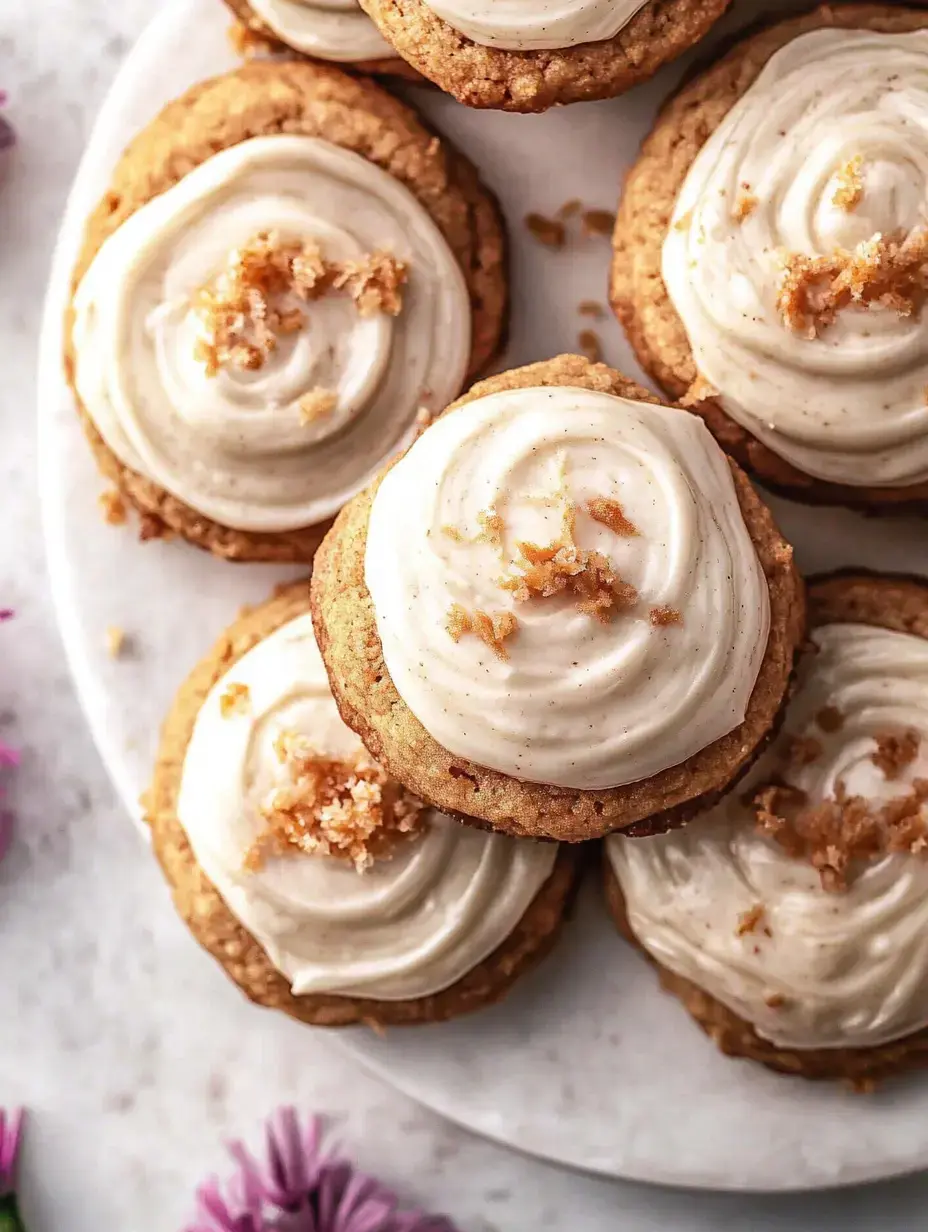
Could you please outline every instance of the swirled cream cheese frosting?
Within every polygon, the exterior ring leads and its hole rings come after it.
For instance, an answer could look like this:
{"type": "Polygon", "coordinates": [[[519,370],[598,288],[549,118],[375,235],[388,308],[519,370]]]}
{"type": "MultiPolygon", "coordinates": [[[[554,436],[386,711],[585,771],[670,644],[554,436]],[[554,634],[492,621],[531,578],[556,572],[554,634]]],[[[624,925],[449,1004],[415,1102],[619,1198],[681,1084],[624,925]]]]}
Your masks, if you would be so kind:
{"type": "Polygon", "coordinates": [[[470,346],[470,305],[463,274],[437,226],[405,186],[362,157],[320,139],[278,134],[251,139],[216,154],[130,216],[102,245],[74,295],[75,382],[81,401],[107,445],[120,461],[219,524],[250,532],[282,532],[312,525],[330,517],[392,454],[415,436],[417,409],[428,390],[440,403],[456,394],[465,376],[470,346]],[[348,295],[332,294],[294,305],[305,326],[281,337],[257,369],[227,365],[212,373],[202,354],[203,325],[195,297],[259,233],[316,245],[328,262],[362,262],[375,250],[389,251],[409,269],[400,314],[361,313],[348,295]],[[331,397],[330,413],[307,420],[300,406],[318,390],[331,397]]]}
{"type": "Polygon", "coordinates": [[[743,721],[767,643],[770,603],[766,581],[741,514],[728,462],[698,417],[571,386],[494,392],[438,419],[385,477],[372,503],[364,567],[386,665],[402,699],[436,741],[454,754],[523,780],[597,790],[639,780],[679,763],[743,721]]]}
{"type": "Polygon", "coordinates": [[[286,732],[305,738],[322,754],[347,761],[363,751],[359,738],[340,721],[308,613],[289,622],[250,650],[211,691],[200,710],[185,758],[177,812],[197,860],[234,915],[290,982],[295,995],[324,991],[387,1000],[423,997],[451,986],[497,948],[512,931],[553,869],[557,845],[515,840],[466,827],[435,811],[426,812],[422,833],[398,844],[391,858],[378,860],[362,874],[344,859],[318,854],[271,855],[257,867],[247,867],[248,855],[263,829],[262,808],[282,782],[278,740],[286,732]],[[234,709],[222,704],[231,687],[248,700],[234,709]]]}
{"type": "Polygon", "coordinates": [[[360,8],[357,0],[248,0],[252,9],[278,37],[290,47],[321,59],[340,62],[387,59],[395,56],[395,52],[360,8]]]}
{"type": "Polygon", "coordinates": [[[811,476],[841,484],[905,486],[928,480],[928,314],[851,303],[817,334],[791,330],[777,306],[786,261],[792,256],[823,258],[910,233],[925,224],[928,199],[928,31],[885,34],[856,30],[822,29],[799,36],[776,53],[697,154],[677,199],[663,249],[663,280],[687,333],[698,371],[718,393],[725,412],[787,461],[811,476]]]}
{"type": "Polygon", "coordinates": [[[561,49],[612,38],[630,21],[647,0],[426,0],[428,7],[446,22],[475,43],[496,48],[523,51],[561,49]]]}
{"type": "MultiPolygon", "coordinates": [[[[692,981],[753,1025],[760,1035],[781,1046],[799,1049],[873,1046],[903,1037],[928,1025],[928,860],[908,852],[882,855],[852,868],[846,890],[827,892],[812,864],[791,855],[759,831],[740,791],[684,829],[641,840],[606,839],[607,853],[626,900],[629,924],[640,943],[662,966],[692,981]],[[762,910],[760,924],[745,931],[738,923],[762,910]]],[[[808,764],[790,765],[785,777],[814,803],[833,797],[838,785],[877,804],[909,793],[915,779],[928,777],[928,745],[922,742],[892,778],[873,760],[881,733],[905,731],[928,737],[928,643],[922,638],[864,625],[832,623],[812,634],[819,653],[813,656],[787,714],[786,735],[751,773],[756,784],[782,765],[782,741],[798,736],[813,740],[820,751],[808,764]]]]}

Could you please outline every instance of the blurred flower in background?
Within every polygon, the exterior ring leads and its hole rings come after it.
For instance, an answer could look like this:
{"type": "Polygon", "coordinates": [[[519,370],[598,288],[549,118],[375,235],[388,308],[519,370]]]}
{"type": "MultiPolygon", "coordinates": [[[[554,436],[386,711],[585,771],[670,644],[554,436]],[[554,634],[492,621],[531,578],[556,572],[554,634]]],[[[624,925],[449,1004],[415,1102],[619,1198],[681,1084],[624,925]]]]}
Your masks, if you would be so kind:
{"type": "MultiPolygon", "coordinates": [[[[3,781],[7,772],[18,764],[19,758],[18,752],[0,739],[0,859],[1,861],[9,846],[12,835],[13,821],[12,813],[3,806],[3,781]]],[[[6,622],[12,618],[13,613],[7,609],[0,609],[0,623],[6,622]]],[[[0,644],[0,686],[2,686],[2,664],[7,658],[0,644]]]]}
{"type": "Polygon", "coordinates": [[[16,1198],[16,1168],[25,1115],[21,1109],[8,1113],[0,1108],[0,1232],[25,1232],[19,1213],[16,1198]]]}

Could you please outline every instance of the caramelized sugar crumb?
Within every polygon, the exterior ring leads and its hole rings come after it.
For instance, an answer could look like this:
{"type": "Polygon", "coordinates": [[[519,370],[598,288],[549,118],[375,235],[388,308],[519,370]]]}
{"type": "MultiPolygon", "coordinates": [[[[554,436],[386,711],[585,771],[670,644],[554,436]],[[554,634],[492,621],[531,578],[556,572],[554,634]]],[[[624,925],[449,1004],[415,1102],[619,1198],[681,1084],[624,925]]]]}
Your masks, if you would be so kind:
{"type": "Polygon", "coordinates": [[[606,526],[618,535],[628,537],[637,536],[639,532],[634,524],[625,515],[620,503],[614,499],[602,497],[597,497],[588,501],[586,508],[590,516],[593,520],[606,526]]]}
{"type": "Polygon", "coordinates": [[[616,213],[601,209],[589,209],[584,211],[581,222],[582,234],[586,237],[611,237],[615,226],[616,213]]]}
{"type": "Polygon", "coordinates": [[[767,1006],[774,1009],[780,1008],[785,1004],[786,1000],[785,996],[780,993],[769,993],[764,996],[764,1001],[767,1006]]]}
{"type": "Polygon", "coordinates": [[[887,780],[895,780],[917,757],[921,741],[920,733],[910,729],[902,732],[886,732],[877,734],[875,738],[877,747],[871,756],[872,761],[882,772],[887,780]]]}
{"type": "Polygon", "coordinates": [[[456,526],[449,524],[445,524],[440,528],[443,534],[456,543],[463,543],[467,542],[467,538],[456,526]]]}
{"type": "Polygon", "coordinates": [[[816,720],[817,724],[822,731],[826,733],[831,734],[841,730],[844,724],[844,716],[837,707],[829,705],[821,709],[816,716],[816,720]]]}
{"type": "Polygon", "coordinates": [[[832,198],[833,204],[846,211],[853,211],[859,203],[863,195],[863,180],[861,174],[861,170],[863,163],[863,158],[859,153],[842,165],[837,174],[838,186],[832,198]]]}
{"type": "Polygon", "coordinates": [[[327,417],[336,409],[338,402],[337,396],[333,391],[318,387],[309,391],[299,399],[298,408],[300,422],[305,425],[327,417]]]}
{"type": "Polygon", "coordinates": [[[677,231],[683,231],[688,229],[692,222],[694,210],[688,210],[675,221],[672,228],[677,231]]]}
{"type": "Polygon", "coordinates": [[[658,627],[674,626],[683,624],[683,618],[681,613],[676,609],[671,606],[651,606],[649,613],[649,619],[651,624],[658,627]]]}
{"type": "Polygon", "coordinates": [[[127,519],[127,511],[125,501],[118,489],[109,489],[99,495],[98,500],[105,522],[110,525],[117,526],[125,525],[127,519]]]}
{"type": "Polygon", "coordinates": [[[378,251],[356,262],[347,262],[341,265],[333,279],[334,289],[345,289],[353,299],[360,315],[365,318],[381,312],[394,317],[400,314],[403,304],[403,290],[408,278],[408,267],[388,252],[378,251]]]}
{"type": "Polygon", "coordinates": [[[783,274],[776,305],[788,329],[812,341],[835,321],[838,312],[851,304],[866,308],[881,306],[906,317],[918,314],[924,302],[928,280],[928,230],[920,228],[906,235],[884,236],[878,233],[851,251],[839,250],[827,257],[814,257],[788,252],[783,258],[783,274]]]}
{"type": "Polygon", "coordinates": [[[461,604],[453,603],[449,609],[446,619],[446,630],[456,643],[466,634],[473,634],[486,644],[500,660],[508,660],[508,653],[503,643],[518,630],[518,621],[512,612],[503,610],[495,612],[488,612],[481,610],[470,612],[461,604]]]}
{"type": "Polygon", "coordinates": [[[578,304],[577,311],[579,315],[599,320],[604,318],[606,314],[604,308],[599,302],[590,300],[585,300],[578,304]]]}
{"type": "Polygon", "coordinates": [[[823,746],[820,740],[813,736],[789,736],[786,741],[785,748],[785,756],[788,764],[794,767],[802,767],[812,764],[819,759],[823,752],[823,746]]]}
{"type": "Polygon", "coordinates": [[[538,213],[528,213],[525,219],[525,225],[534,239],[545,246],[555,249],[562,249],[566,242],[566,229],[563,222],[555,219],[550,219],[538,213]]]}
{"type": "Polygon", "coordinates": [[[687,408],[695,406],[711,398],[719,396],[720,391],[705,378],[700,373],[680,400],[680,405],[687,408]]]}
{"type": "Polygon", "coordinates": [[[575,198],[569,200],[562,204],[556,212],[557,219],[566,219],[572,217],[580,212],[583,204],[581,200],[575,198]]]}
{"type": "Polygon", "coordinates": [[[753,933],[764,917],[765,913],[764,905],[756,902],[753,906],[739,916],[738,924],[736,930],[736,936],[742,936],[753,933]]]}
{"type": "Polygon", "coordinates": [[[502,538],[505,531],[505,521],[496,509],[494,505],[485,510],[478,512],[477,519],[480,529],[476,542],[485,542],[496,548],[502,547],[502,538]]]}
{"type": "Polygon", "coordinates": [[[266,826],[245,856],[245,867],[253,870],[261,867],[268,855],[325,855],[352,861],[358,872],[365,872],[376,860],[391,858],[398,843],[418,833],[424,804],[393,780],[362,749],[352,760],[337,760],[320,754],[303,737],[284,731],[275,742],[275,751],[288,776],[284,785],[272,791],[260,811],[266,826]]]}
{"type": "Polygon", "coordinates": [[[247,713],[250,705],[250,691],[245,684],[238,682],[231,682],[226,687],[219,699],[220,711],[223,718],[228,718],[234,715],[247,713]]]}
{"type": "Polygon", "coordinates": [[[602,361],[602,348],[601,341],[597,333],[591,329],[583,329],[578,335],[578,346],[581,352],[593,363],[598,363],[602,361]]]}
{"type": "Polygon", "coordinates": [[[743,183],[731,213],[732,220],[740,223],[750,216],[754,211],[759,203],[758,198],[749,189],[749,185],[743,183]]]}
{"type": "Polygon", "coordinates": [[[823,888],[831,892],[846,889],[848,869],[854,861],[896,852],[919,853],[928,847],[923,805],[928,798],[928,779],[915,779],[909,793],[876,806],[861,796],[848,796],[842,784],[838,783],[834,796],[816,805],[806,805],[804,796],[781,784],[770,784],[759,789],[752,796],[757,827],[777,842],[791,856],[809,862],[819,873],[823,888]]]}

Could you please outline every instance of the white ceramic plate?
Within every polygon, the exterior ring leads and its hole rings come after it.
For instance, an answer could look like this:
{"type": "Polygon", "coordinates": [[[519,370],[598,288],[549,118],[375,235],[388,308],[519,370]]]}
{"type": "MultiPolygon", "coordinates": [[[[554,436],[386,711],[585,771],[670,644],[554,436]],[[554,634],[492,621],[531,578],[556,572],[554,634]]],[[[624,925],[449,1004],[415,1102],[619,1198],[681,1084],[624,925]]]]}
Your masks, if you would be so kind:
{"type": "MultiPolygon", "coordinates": [[[[723,1059],[673,1000],[660,994],[652,971],[615,936],[592,885],[557,953],[501,1006],[455,1023],[378,1037],[358,1030],[341,1036],[362,1060],[402,1091],[475,1131],[541,1157],[607,1175],[697,1187],[769,1190],[813,1188],[889,1176],[928,1165],[928,1081],[906,1081],[873,1098],[774,1076],[756,1067],[723,1059]]],[[[65,647],[97,744],[120,793],[134,816],[149,773],[160,721],[178,682],[243,603],[261,600],[285,570],[224,564],[178,542],[138,544],[132,533],[104,525],[96,501],[104,485],[96,474],[60,373],[60,326],[80,228],[123,144],[165,101],[198,79],[233,66],[225,12],[217,0],[170,0],[133,51],[101,112],[67,207],[49,291],[41,351],[40,392],[42,483],[51,574],[65,647]],[[132,656],[114,663],[105,652],[105,629],[120,625],[132,638],[132,656]]],[[[680,75],[680,64],[624,99],[557,110],[537,118],[470,112],[433,91],[414,91],[417,103],[474,159],[500,198],[511,227],[514,289],[511,342],[504,367],[576,349],[580,300],[604,301],[609,251],[606,241],[576,242],[558,254],[540,248],[521,224],[527,211],[551,213],[568,198],[581,198],[586,205],[613,208],[623,172],[660,102],[680,75]]],[[[847,563],[928,573],[928,553],[921,524],[880,521],[774,502],[803,567],[811,571],[847,563]]],[[[612,320],[597,323],[609,362],[641,376],[612,320]]],[[[726,28],[755,19],[760,6],[743,0],[726,28]]],[[[261,1032],[266,1019],[255,1010],[251,1030],[261,1032]]]]}

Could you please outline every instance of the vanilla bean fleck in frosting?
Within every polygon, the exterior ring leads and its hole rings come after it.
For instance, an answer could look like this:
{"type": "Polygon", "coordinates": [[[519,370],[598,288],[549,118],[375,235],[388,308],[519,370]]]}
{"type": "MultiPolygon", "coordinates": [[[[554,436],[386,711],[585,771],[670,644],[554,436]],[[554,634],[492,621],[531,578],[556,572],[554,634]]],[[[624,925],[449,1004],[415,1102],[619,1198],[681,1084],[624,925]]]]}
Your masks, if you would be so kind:
{"type": "Polygon", "coordinates": [[[663,248],[663,279],[687,334],[699,374],[715,390],[726,413],[783,458],[811,476],[845,485],[905,486],[928,481],[928,315],[920,309],[928,282],[922,235],[928,219],[928,31],[891,34],[825,28],[801,35],[775,53],[698,153],[681,188],[663,248]]]}
{"type": "Polygon", "coordinates": [[[289,981],[296,995],[323,991],[387,1000],[423,997],[453,985],[508,938],[552,871],[558,845],[509,838],[466,827],[433,810],[396,812],[398,795],[370,766],[360,740],[339,718],[308,613],[294,619],[255,646],[213,687],[198,715],[185,758],[177,812],[197,860],[234,915],[289,981]],[[379,845],[377,831],[365,836],[346,806],[372,801],[374,822],[385,810],[398,833],[379,845]],[[279,814],[310,806],[323,808],[316,826],[281,824],[279,814]],[[223,715],[221,701],[233,683],[248,690],[249,707],[223,715]]]}
{"type": "Polygon", "coordinates": [[[342,62],[387,59],[395,56],[395,52],[360,8],[357,0],[249,0],[250,7],[283,42],[297,50],[324,60],[342,62]]]}
{"type": "MultiPolygon", "coordinates": [[[[461,269],[435,223],[406,187],[368,160],[324,140],[278,134],[245,141],[211,157],[133,214],[103,243],[74,297],[75,382],[81,401],[107,445],[122,463],[221,525],[252,532],[286,532],[326,520],[369,479],[387,457],[410,442],[418,430],[416,417],[427,391],[441,404],[456,395],[466,373],[470,346],[470,302],[461,269]],[[294,292],[274,305],[273,318],[242,319],[247,339],[260,341],[255,362],[238,363],[233,349],[216,351],[203,296],[229,272],[231,255],[251,253],[262,235],[295,262],[294,292]],[[390,259],[407,280],[401,301],[385,296],[380,311],[365,280],[375,264],[390,259]],[[333,285],[317,296],[307,283],[309,256],[315,252],[333,285]]],[[[222,326],[233,341],[243,330],[228,310],[222,326]]]]}
{"type": "Polygon", "coordinates": [[[613,38],[630,20],[647,0],[426,0],[428,7],[446,22],[475,43],[496,48],[523,51],[560,49],[613,38]]]}
{"type": "Polygon", "coordinates": [[[364,571],[387,669],[403,701],[435,740],[453,754],[527,781],[598,790],[644,779],[683,761],[742,723],[766,648],[770,618],[767,582],[741,515],[728,461],[697,416],[575,387],[552,387],[498,391],[439,418],[385,477],[372,501],[364,571]],[[482,520],[495,533],[480,535],[482,520]]]}
{"type": "MultiPolygon", "coordinates": [[[[907,797],[924,798],[928,766],[928,642],[918,637],[865,625],[832,623],[812,633],[819,652],[809,657],[787,714],[784,733],[751,773],[750,780],[718,806],[680,830],[639,841],[609,836],[606,851],[624,894],[630,927],[641,944],[661,965],[692,981],[753,1025],[760,1035],[782,1046],[801,1049],[874,1046],[903,1037],[928,1025],[928,862],[924,834],[905,851],[888,849],[852,861],[837,887],[809,859],[796,856],[758,826],[749,798],[766,780],[779,779],[808,809],[838,798],[861,797],[875,815],[907,797]],[[739,934],[739,920],[757,905],[763,909],[762,925],[739,934]]],[[[840,853],[819,852],[835,864],[840,853]]]]}

